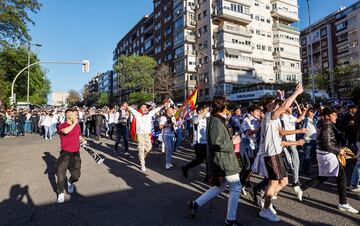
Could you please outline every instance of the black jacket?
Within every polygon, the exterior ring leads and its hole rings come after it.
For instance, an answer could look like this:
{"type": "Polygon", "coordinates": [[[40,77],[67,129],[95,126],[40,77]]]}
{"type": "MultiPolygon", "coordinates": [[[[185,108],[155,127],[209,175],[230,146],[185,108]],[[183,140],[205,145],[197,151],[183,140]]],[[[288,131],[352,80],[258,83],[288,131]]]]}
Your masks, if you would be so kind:
{"type": "Polygon", "coordinates": [[[317,144],[317,148],[322,151],[330,152],[336,155],[340,152],[340,148],[337,144],[336,135],[335,137],[334,129],[335,129],[333,124],[324,120],[323,120],[318,123],[318,129],[317,144]]]}
{"type": "Polygon", "coordinates": [[[355,116],[355,125],[356,137],[356,141],[359,142],[360,142],[360,110],[358,110],[355,116]]]}

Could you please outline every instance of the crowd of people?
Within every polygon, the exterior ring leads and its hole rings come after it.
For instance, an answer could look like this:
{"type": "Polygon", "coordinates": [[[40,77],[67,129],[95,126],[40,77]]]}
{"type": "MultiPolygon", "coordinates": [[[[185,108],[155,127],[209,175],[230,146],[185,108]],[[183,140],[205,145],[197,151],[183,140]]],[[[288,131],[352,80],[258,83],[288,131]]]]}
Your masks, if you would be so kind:
{"type": "Polygon", "coordinates": [[[160,107],[151,102],[136,106],[131,106],[127,103],[122,103],[118,106],[112,106],[100,108],[78,108],[65,111],[61,110],[17,111],[10,110],[0,113],[0,129],[2,136],[23,135],[28,132],[41,134],[45,139],[51,139],[56,133],[60,134],[62,151],[58,161],[63,164],[57,169],[58,183],[58,202],[64,202],[64,187],[66,171],[70,165],[76,166],[68,183],[68,193],[73,190],[73,183],[80,178],[80,156],[76,154],[80,148],[80,142],[86,142],[78,136],[93,137],[97,140],[102,136],[115,141],[112,152],[116,155],[129,155],[129,140],[131,139],[137,143],[138,154],[141,171],[146,172],[146,159],[154,145],[161,145],[160,150],[165,153],[164,168],[170,171],[174,166],[172,160],[173,152],[179,150],[185,138],[189,141],[195,152],[195,159],[180,168],[184,177],[188,178],[191,169],[205,162],[206,166],[205,181],[211,185],[210,189],[195,200],[189,201],[189,208],[194,219],[199,208],[229,187],[229,197],[225,225],[240,225],[236,219],[238,202],[241,193],[249,193],[255,204],[262,208],[258,215],[270,221],[280,221],[272,202],[283,188],[289,184],[288,175],[291,174],[291,183],[295,194],[301,202],[306,190],[326,181],[330,177],[336,177],[339,199],[338,210],[353,213],[359,213],[347,201],[347,191],[360,193],[360,112],[356,105],[342,106],[313,106],[306,104],[298,104],[296,99],[304,90],[300,83],[286,100],[281,90],[276,97],[267,97],[259,104],[254,104],[247,107],[235,106],[230,113],[226,98],[218,96],[214,97],[210,106],[200,105],[183,115],[176,114],[178,107],[170,100],[166,100],[160,107]],[[351,186],[347,189],[345,170],[347,158],[353,158],[357,161],[352,173],[351,186]],[[305,181],[300,181],[299,174],[312,175],[317,170],[317,176],[305,181]],[[264,178],[257,184],[252,183],[251,178],[255,174],[264,178]]]}

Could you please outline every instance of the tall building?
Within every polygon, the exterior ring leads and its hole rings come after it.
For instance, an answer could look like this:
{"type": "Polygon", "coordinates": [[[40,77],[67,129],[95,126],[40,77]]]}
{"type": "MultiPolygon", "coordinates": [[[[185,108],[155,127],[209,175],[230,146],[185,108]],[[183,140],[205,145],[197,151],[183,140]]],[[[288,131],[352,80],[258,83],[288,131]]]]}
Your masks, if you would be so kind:
{"type": "Polygon", "coordinates": [[[276,83],[301,81],[299,43],[299,33],[297,28],[290,25],[298,20],[298,9],[297,0],[160,0],[154,0],[154,7],[152,15],[142,18],[118,44],[114,52],[114,61],[122,54],[144,54],[154,57],[158,64],[166,62],[173,67],[175,86],[175,99],[179,101],[184,99],[199,83],[200,87],[199,96],[200,101],[209,101],[213,95],[230,95],[238,88],[248,84],[261,83],[276,83]],[[147,47],[143,43],[149,39],[147,47]]]}
{"type": "Polygon", "coordinates": [[[345,7],[338,10],[311,25],[311,38],[310,35],[310,26],[301,31],[301,37],[300,39],[301,47],[302,69],[304,81],[311,82],[312,80],[311,74],[312,70],[314,74],[318,72],[325,74],[330,82],[329,86],[327,88],[330,93],[334,95],[336,94],[342,95],[342,90],[334,90],[333,77],[335,69],[337,65],[346,64],[353,62],[360,62],[360,48],[359,46],[360,34],[359,30],[360,26],[360,0],[358,2],[348,7],[345,7]]]}
{"type": "Polygon", "coordinates": [[[67,101],[66,101],[69,95],[69,93],[67,92],[53,92],[52,95],[52,105],[55,106],[63,106],[67,105],[67,101]]]}

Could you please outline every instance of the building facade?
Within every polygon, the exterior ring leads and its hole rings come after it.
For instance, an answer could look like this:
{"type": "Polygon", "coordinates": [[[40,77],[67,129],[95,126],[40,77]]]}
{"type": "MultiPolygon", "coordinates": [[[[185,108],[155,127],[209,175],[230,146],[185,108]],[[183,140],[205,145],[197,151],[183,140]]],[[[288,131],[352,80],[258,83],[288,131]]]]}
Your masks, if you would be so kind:
{"type": "Polygon", "coordinates": [[[65,106],[67,105],[67,101],[66,101],[69,95],[69,93],[67,92],[53,92],[52,95],[52,105],[55,106],[65,106]]]}
{"type": "Polygon", "coordinates": [[[200,101],[208,101],[215,95],[230,95],[237,87],[257,83],[272,83],[295,82],[301,81],[299,33],[296,27],[290,25],[298,20],[298,7],[297,0],[154,0],[153,13],[141,19],[119,42],[114,52],[114,62],[121,54],[145,54],[153,57],[158,64],[167,63],[173,68],[175,85],[175,99],[180,102],[193,91],[198,84],[200,86],[199,97],[200,101]]]}
{"type": "Polygon", "coordinates": [[[310,26],[301,31],[300,44],[301,42],[301,53],[303,78],[305,82],[312,83],[312,74],[321,73],[331,82],[327,85],[327,89],[334,97],[338,94],[341,95],[341,90],[334,90],[333,78],[335,69],[337,65],[342,65],[360,61],[360,49],[359,45],[360,35],[360,31],[358,31],[360,27],[360,0],[358,2],[348,7],[342,8],[311,25],[311,38],[310,35],[310,26]]]}

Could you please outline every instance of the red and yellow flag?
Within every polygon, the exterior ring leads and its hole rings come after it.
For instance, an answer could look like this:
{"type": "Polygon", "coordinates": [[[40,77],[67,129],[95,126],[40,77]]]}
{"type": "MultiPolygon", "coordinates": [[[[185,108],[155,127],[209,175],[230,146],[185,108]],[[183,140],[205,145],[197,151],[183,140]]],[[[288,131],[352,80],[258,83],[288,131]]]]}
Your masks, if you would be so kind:
{"type": "Polygon", "coordinates": [[[190,112],[194,110],[196,105],[198,93],[199,87],[199,85],[192,93],[191,95],[187,97],[187,98],[183,103],[181,107],[177,110],[175,116],[177,121],[180,117],[182,118],[186,117],[190,112]]]}

